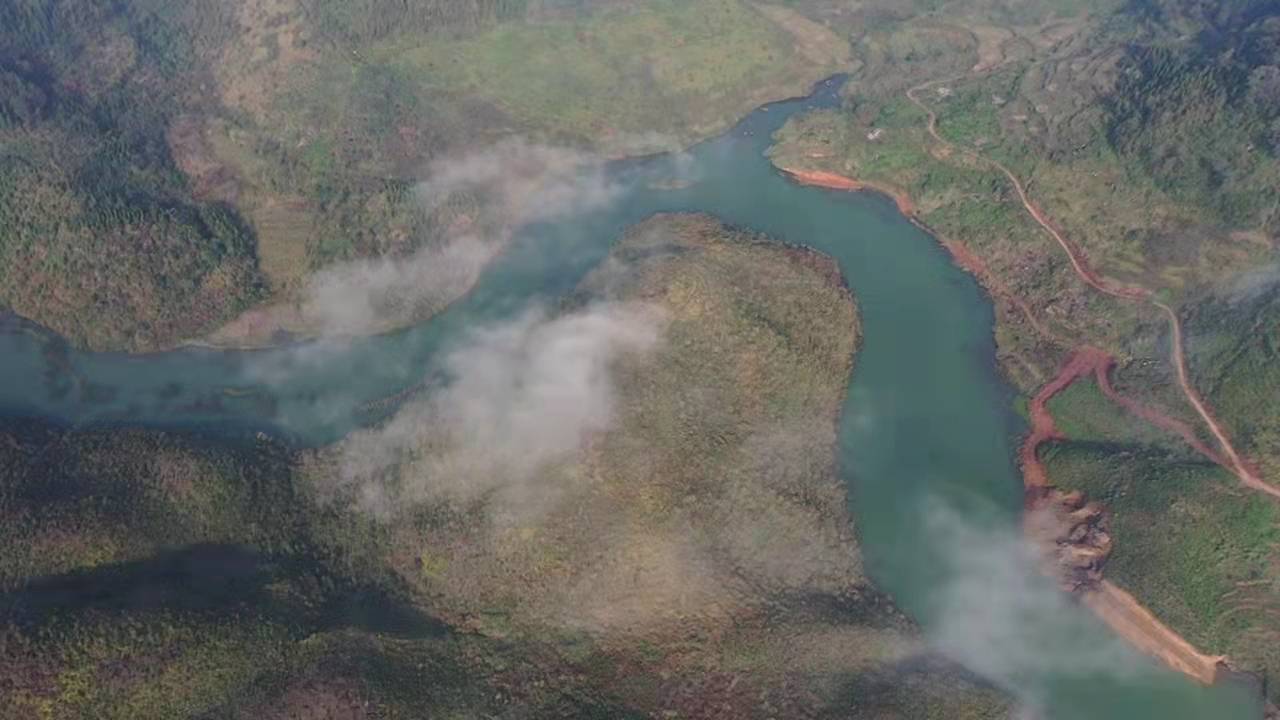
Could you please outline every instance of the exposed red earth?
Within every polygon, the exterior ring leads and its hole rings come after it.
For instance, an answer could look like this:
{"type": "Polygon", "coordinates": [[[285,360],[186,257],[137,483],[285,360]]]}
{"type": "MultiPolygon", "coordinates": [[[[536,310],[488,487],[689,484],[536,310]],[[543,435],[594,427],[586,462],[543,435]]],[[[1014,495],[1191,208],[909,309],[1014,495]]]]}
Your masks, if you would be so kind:
{"type": "Polygon", "coordinates": [[[1180,437],[1190,446],[1211,461],[1229,470],[1233,467],[1229,461],[1202,441],[1191,426],[1156,409],[1119,394],[1111,383],[1110,372],[1115,363],[1115,359],[1101,349],[1087,346],[1076,351],[1055,377],[1038,392],[1029,405],[1031,432],[1023,444],[1020,455],[1029,502],[1035,489],[1052,487],[1038,458],[1038,447],[1048,440],[1063,439],[1047,407],[1047,402],[1078,379],[1092,374],[1103,395],[1138,418],[1180,437]]]}
{"type": "MultiPolygon", "coordinates": [[[[1127,592],[1101,578],[1100,568],[1112,544],[1099,507],[1080,498],[1054,489],[1038,454],[1042,443],[1062,437],[1046,404],[1078,379],[1092,374],[1104,396],[1133,415],[1182,438],[1193,449],[1234,474],[1247,487],[1280,499],[1280,489],[1266,482],[1238,454],[1230,440],[1192,384],[1186,367],[1181,324],[1176,311],[1146,288],[1120,284],[1102,276],[1092,267],[1085,252],[1074,244],[1030,198],[1022,181],[1003,164],[951,143],[939,134],[937,114],[916,94],[943,81],[933,81],[907,90],[908,99],[927,114],[927,132],[939,145],[996,169],[1010,181],[1026,211],[1061,247],[1081,281],[1096,290],[1113,297],[1152,304],[1166,316],[1171,330],[1171,360],[1184,396],[1208,428],[1221,451],[1204,444],[1193,427],[1158,410],[1118,394],[1109,378],[1115,359],[1101,349],[1088,346],[1078,348],[1059,371],[1032,399],[1029,409],[1031,431],[1020,449],[1029,535],[1048,546],[1054,573],[1079,594],[1084,605],[1135,647],[1202,683],[1213,683],[1226,664],[1226,657],[1205,655],[1164,624],[1127,592]]],[[[875,190],[890,196],[903,214],[926,229],[910,197],[902,190],[822,171],[782,169],[799,183],[846,191],[875,190]]],[[[1010,292],[964,244],[937,236],[959,265],[979,278],[991,290],[1009,299],[1042,335],[1056,342],[1056,338],[1039,323],[1027,304],[1010,292]]]]}
{"type": "Polygon", "coordinates": [[[887,186],[850,178],[836,173],[821,171],[811,171],[783,168],[783,172],[793,179],[802,184],[837,190],[854,191],[873,190],[888,196],[893,199],[900,212],[909,218],[915,218],[916,208],[910,197],[901,191],[887,186]]]}
{"type": "Polygon", "coordinates": [[[1074,353],[1056,376],[1033,397],[1029,405],[1029,420],[1032,428],[1019,451],[1028,510],[1053,487],[1038,456],[1039,447],[1047,441],[1065,438],[1056,427],[1054,420],[1047,407],[1049,400],[1072,384],[1076,379],[1092,374],[1104,374],[1112,361],[1109,355],[1095,348],[1085,347],[1074,353]]]}
{"type": "Polygon", "coordinates": [[[1158,410],[1121,395],[1113,387],[1110,377],[1110,371],[1114,364],[1114,359],[1110,357],[1107,366],[1098,368],[1095,375],[1097,384],[1105,396],[1132,414],[1149,423],[1181,437],[1192,448],[1213,462],[1227,469],[1231,468],[1229,462],[1220,454],[1201,440],[1193,427],[1158,410]]]}

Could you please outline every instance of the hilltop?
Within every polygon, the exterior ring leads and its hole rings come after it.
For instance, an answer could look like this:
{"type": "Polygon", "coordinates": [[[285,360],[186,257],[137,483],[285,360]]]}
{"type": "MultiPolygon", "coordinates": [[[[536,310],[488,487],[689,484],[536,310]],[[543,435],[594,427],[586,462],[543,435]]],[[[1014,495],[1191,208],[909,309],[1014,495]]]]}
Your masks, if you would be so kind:
{"type": "Polygon", "coordinates": [[[1006,714],[1005,699],[926,651],[914,626],[864,575],[846,494],[834,471],[836,426],[858,339],[856,306],[829,258],[725,227],[711,217],[659,216],[632,229],[562,307],[486,330],[455,357],[461,375],[453,385],[411,398],[387,421],[325,449],[299,452],[269,440],[215,441],[157,432],[60,430],[25,421],[5,430],[0,494],[6,553],[0,576],[0,597],[10,621],[0,661],[12,711],[63,717],[187,716],[284,717],[321,710],[358,718],[485,713],[495,717],[650,717],[672,712],[682,716],[992,718],[1006,714]],[[583,362],[567,370],[547,363],[568,348],[583,362]],[[495,429],[480,428],[494,402],[506,410],[495,429]]]}

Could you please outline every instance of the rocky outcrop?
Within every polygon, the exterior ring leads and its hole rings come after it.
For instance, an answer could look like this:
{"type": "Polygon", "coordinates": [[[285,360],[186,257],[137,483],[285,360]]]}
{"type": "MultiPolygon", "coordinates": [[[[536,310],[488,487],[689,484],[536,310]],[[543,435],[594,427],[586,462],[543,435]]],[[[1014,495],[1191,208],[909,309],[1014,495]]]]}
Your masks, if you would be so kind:
{"type": "Polygon", "coordinates": [[[1067,492],[1049,488],[1026,514],[1024,522],[1027,536],[1035,545],[1045,561],[1043,566],[1051,572],[1066,591],[1075,592],[1091,587],[1102,580],[1102,569],[1112,549],[1112,538],[1108,530],[1107,516],[1101,504],[1089,500],[1079,491],[1067,492]]]}

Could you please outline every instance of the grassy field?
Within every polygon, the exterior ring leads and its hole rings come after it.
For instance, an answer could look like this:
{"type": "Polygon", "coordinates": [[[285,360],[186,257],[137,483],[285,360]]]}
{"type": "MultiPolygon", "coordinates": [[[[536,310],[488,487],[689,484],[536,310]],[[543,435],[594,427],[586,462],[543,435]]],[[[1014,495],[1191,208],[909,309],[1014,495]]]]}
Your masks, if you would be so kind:
{"type": "Polygon", "coordinates": [[[822,77],[846,66],[848,49],[837,42],[815,61],[795,47],[799,39],[753,6],[737,0],[714,0],[696,3],[659,0],[634,6],[596,12],[582,20],[529,25],[507,24],[459,41],[423,43],[401,42],[368,50],[370,60],[386,62],[407,76],[439,84],[445,92],[487,100],[520,125],[571,141],[601,145],[643,143],[644,137],[628,138],[626,134],[666,136],[652,147],[680,145],[723,128],[765,99],[800,94],[822,77]]]}
{"type": "Polygon", "coordinates": [[[1182,440],[1132,416],[1106,398],[1092,379],[1086,379],[1075,383],[1049,401],[1048,407],[1058,429],[1072,440],[1082,442],[1158,448],[1163,451],[1189,453],[1182,440]]]}

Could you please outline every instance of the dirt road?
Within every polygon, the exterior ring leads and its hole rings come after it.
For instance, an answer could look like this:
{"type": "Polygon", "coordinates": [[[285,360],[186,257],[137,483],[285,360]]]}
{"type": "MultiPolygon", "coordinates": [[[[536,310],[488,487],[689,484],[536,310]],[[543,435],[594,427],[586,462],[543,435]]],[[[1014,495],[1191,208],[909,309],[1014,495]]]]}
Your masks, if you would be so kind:
{"type": "MultiPolygon", "coordinates": [[[[1111,384],[1109,374],[1115,360],[1103,350],[1087,346],[1074,352],[1052,380],[1043,386],[1030,402],[1029,411],[1032,428],[1020,451],[1027,505],[1032,506],[1051,495],[1052,485],[1038,456],[1039,447],[1045,442],[1062,437],[1047,406],[1049,401],[1076,381],[1093,373],[1104,395],[1135,415],[1181,436],[1196,449],[1217,463],[1227,467],[1227,461],[1200,440],[1193,428],[1156,410],[1120,395],[1111,384]]],[[[1197,651],[1191,644],[1161,622],[1125,591],[1104,580],[1081,593],[1082,602],[1118,635],[1140,650],[1203,683],[1212,683],[1224,658],[1205,655],[1197,651]]],[[[877,186],[833,173],[798,171],[786,168],[782,170],[798,182],[832,189],[852,191],[874,189],[893,196],[901,209],[913,209],[910,199],[901,191],[877,186]]]]}
{"type": "Polygon", "coordinates": [[[1165,314],[1171,329],[1171,360],[1176,370],[1179,384],[1187,400],[1204,422],[1223,452],[1218,461],[1234,474],[1246,487],[1280,499],[1280,489],[1262,480],[1239,455],[1227,435],[1201,398],[1191,382],[1186,366],[1180,319],[1171,307],[1155,298],[1154,293],[1147,288],[1118,284],[1100,275],[1092,268],[1085,253],[1066,238],[1048,217],[1030,198],[1021,180],[1005,165],[967,148],[959,147],[942,137],[937,129],[937,113],[918,97],[919,92],[960,78],[949,80],[933,81],[911,88],[906,94],[909,100],[927,114],[927,132],[937,142],[951,151],[960,153],[979,163],[995,168],[1009,180],[1027,212],[1064,250],[1074,270],[1081,280],[1098,291],[1117,298],[1148,302],[1165,314]]]}

